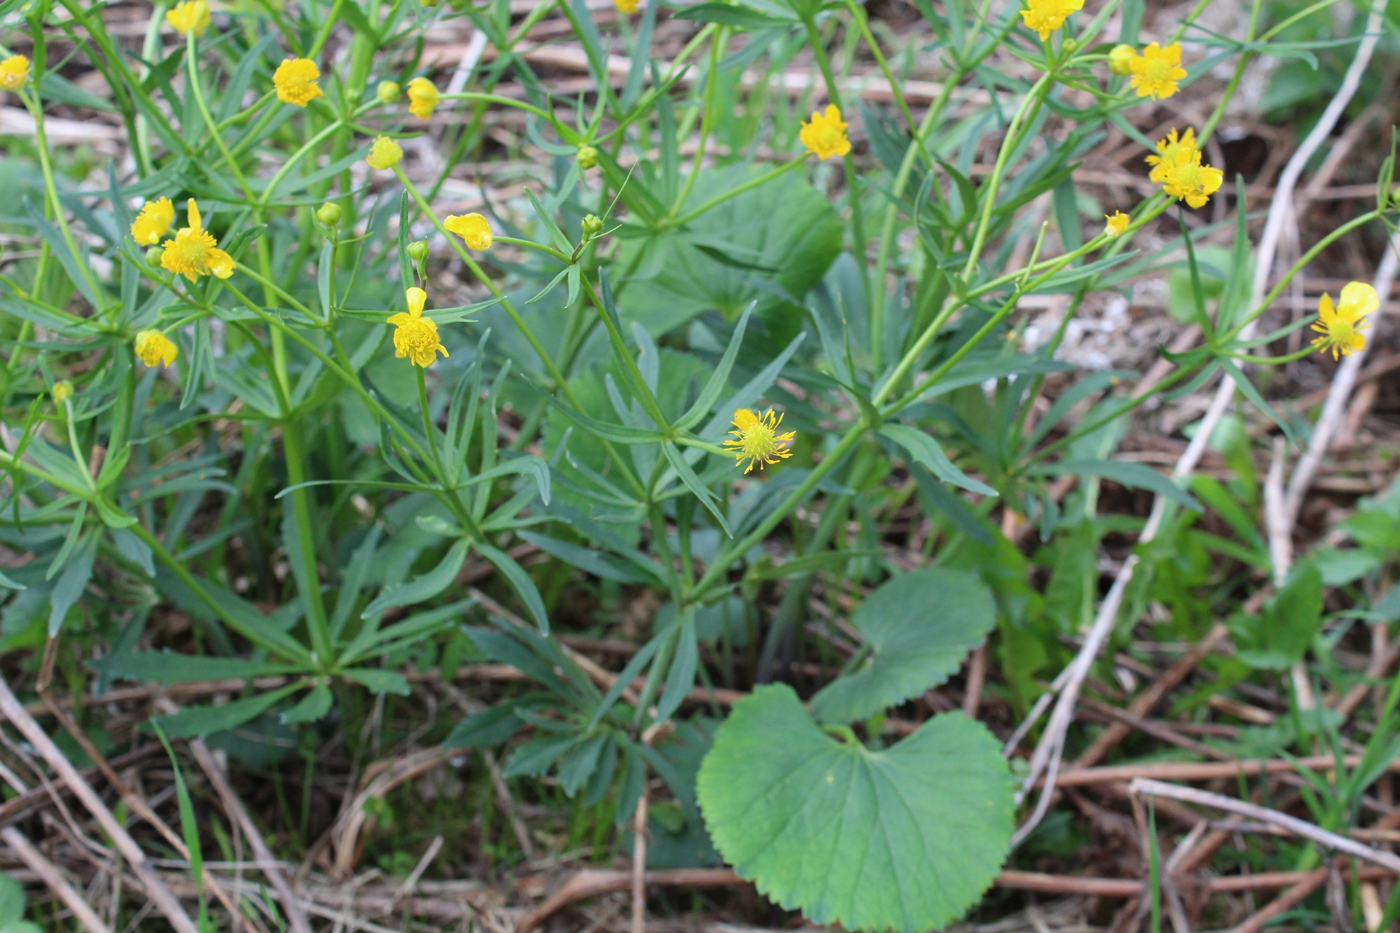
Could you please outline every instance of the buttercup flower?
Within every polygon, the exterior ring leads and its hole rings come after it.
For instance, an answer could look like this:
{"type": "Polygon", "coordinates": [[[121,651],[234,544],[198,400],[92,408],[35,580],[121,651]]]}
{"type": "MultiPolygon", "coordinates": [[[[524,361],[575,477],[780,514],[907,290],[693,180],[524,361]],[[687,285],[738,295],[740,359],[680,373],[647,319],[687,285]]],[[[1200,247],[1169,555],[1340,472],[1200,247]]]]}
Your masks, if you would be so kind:
{"type": "Polygon", "coordinates": [[[162,197],[152,201],[146,201],[130,229],[131,234],[138,244],[149,246],[158,244],[176,220],[173,205],[169,198],[162,197]]]}
{"type": "Polygon", "coordinates": [[[202,36],[211,23],[209,7],[206,0],[185,0],[166,13],[166,21],[177,33],[187,36],[193,35],[197,37],[202,36]]]}
{"type": "Polygon", "coordinates": [[[367,163],[374,169],[385,170],[392,168],[402,160],[403,152],[400,146],[392,138],[381,136],[374,140],[369,154],[366,159],[367,163]]]}
{"type": "Polygon", "coordinates": [[[178,347],[159,330],[146,330],[138,333],[135,339],[135,352],[145,365],[149,367],[163,366],[168,368],[178,356],[178,347]]]}
{"type": "Polygon", "coordinates": [[[313,61],[303,58],[290,58],[283,61],[275,71],[273,78],[279,100],[300,107],[305,107],[311,101],[324,95],[317,82],[321,74],[317,66],[313,61]]]}
{"type": "Polygon", "coordinates": [[[1150,180],[1159,184],[1164,183],[1167,172],[1181,153],[1196,153],[1196,143],[1193,129],[1189,127],[1179,139],[1176,129],[1171,130],[1167,136],[1156,144],[1157,155],[1146,156],[1146,162],[1154,167],[1149,176],[1150,180]]]}
{"type": "Polygon", "coordinates": [[[187,203],[187,226],[178,230],[174,239],[165,241],[161,258],[161,267],[173,273],[183,275],[192,282],[202,275],[213,275],[221,279],[228,279],[233,274],[234,262],[230,255],[219,248],[216,238],[202,227],[201,215],[194,199],[189,199],[187,203]]]}
{"type": "Polygon", "coordinates": [[[1061,28],[1069,15],[1082,9],[1084,0],[1028,0],[1028,8],[1021,11],[1021,15],[1026,26],[1039,34],[1042,41],[1048,40],[1050,33],[1061,28]]]}
{"type": "Polygon", "coordinates": [[[426,78],[418,77],[410,81],[407,88],[407,92],[410,102],[409,110],[413,115],[425,120],[430,118],[439,101],[439,92],[433,83],[426,78]]]}
{"type": "Polygon", "coordinates": [[[1371,285],[1362,282],[1352,281],[1343,288],[1340,295],[1340,303],[1334,307],[1332,300],[1326,293],[1321,297],[1319,305],[1319,320],[1312,325],[1312,329],[1324,335],[1312,341],[1312,346],[1325,353],[1330,350],[1335,360],[1339,355],[1347,355],[1365,348],[1367,339],[1361,332],[1369,327],[1369,323],[1361,319],[1379,310],[1379,296],[1371,285]]]}
{"type": "Polygon", "coordinates": [[[450,215],[443,222],[444,229],[461,237],[470,249],[481,251],[489,249],[493,242],[493,234],[485,217],[477,212],[461,216],[450,215]]]}
{"type": "Polygon", "coordinates": [[[641,4],[640,0],[614,0],[614,5],[617,10],[625,15],[631,15],[637,12],[641,4]]]}
{"type": "Polygon", "coordinates": [[[1162,48],[1155,42],[1145,48],[1140,56],[1135,56],[1130,63],[1131,79],[1130,84],[1136,91],[1139,97],[1168,98],[1178,91],[1178,81],[1186,77],[1187,73],[1180,65],[1182,49],[1178,42],[1162,48]]]}
{"type": "Polygon", "coordinates": [[[1132,62],[1138,56],[1134,47],[1126,44],[1119,44],[1112,49],[1108,56],[1110,70],[1115,74],[1125,76],[1130,74],[1132,62]]]}
{"type": "Polygon", "coordinates": [[[52,398],[55,405],[61,405],[72,397],[74,390],[73,384],[67,380],[56,382],[52,389],[52,398]]]}
{"type": "Polygon", "coordinates": [[[845,156],[851,151],[851,145],[846,132],[848,124],[842,121],[840,110],[834,105],[828,105],[824,113],[813,111],[810,121],[801,124],[800,141],[809,151],[824,160],[834,156],[845,156]]]}
{"type": "Polygon", "coordinates": [[[1208,203],[1210,195],[1218,191],[1223,182],[1223,172],[1201,162],[1201,153],[1193,149],[1189,154],[1185,152],[1178,153],[1174,164],[1169,164],[1162,180],[1165,193],[1180,200],[1184,200],[1193,208],[1199,208],[1208,203]]]}
{"type": "Polygon", "coordinates": [[[13,55],[0,62],[0,90],[18,91],[26,85],[30,76],[31,67],[29,59],[23,55],[13,55]]]}
{"type": "Polygon", "coordinates": [[[449,354],[439,341],[436,321],[422,316],[427,294],[421,288],[411,287],[405,291],[409,311],[395,314],[388,319],[388,323],[396,328],[393,338],[397,358],[409,358],[413,364],[423,368],[430,366],[436,359],[436,353],[440,351],[446,358],[449,354]]]}
{"type": "Polygon", "coordinates": [[[766,465],[791,457],[791,445],[796,432],[776,433],[782,419],[782,415],[775,416],[771,407],[762,417],[749,409],[740,409],[735,412],[733,422],[735,429],[729,433],[735,436],[722,444],[736,456],[736,464],[742,464],[746,459],[750,463],[744,472],[749,474],[756,465],[762,470],[766,465]]]}
{"type": "Polygon", "coordinates": [[[1122,234],[1130,224],[1130,218],[1119,210],[1112,215],[1106,215],[1105,235],[1115,237],[1122,234]]]}

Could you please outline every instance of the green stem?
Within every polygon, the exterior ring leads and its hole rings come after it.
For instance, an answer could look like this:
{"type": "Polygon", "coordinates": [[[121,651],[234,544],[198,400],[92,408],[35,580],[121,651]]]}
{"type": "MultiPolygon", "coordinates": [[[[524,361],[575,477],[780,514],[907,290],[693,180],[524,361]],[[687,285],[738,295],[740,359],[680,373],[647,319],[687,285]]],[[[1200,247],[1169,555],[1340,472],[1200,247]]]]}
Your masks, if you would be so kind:
{"type": "MultiPolygon", "coordinates": [[[[804,163],[806,159],[806,154],[767,172],[762,175],[729,189],[722,193],[713,197],[698,207],[670,221],[667,227],[680,227],[692,221],[725,202],[748,191],[770,182],[804,163]]],[[[685,203],[682,198],[673,209],[673,214],[685,203]]]]}

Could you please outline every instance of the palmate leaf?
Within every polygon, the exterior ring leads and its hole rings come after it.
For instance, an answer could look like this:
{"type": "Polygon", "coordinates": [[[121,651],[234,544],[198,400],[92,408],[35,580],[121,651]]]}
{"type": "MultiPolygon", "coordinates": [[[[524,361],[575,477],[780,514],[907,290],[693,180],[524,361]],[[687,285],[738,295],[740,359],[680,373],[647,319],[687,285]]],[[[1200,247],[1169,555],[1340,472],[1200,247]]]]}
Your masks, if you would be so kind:
{"type": "Polygon", "coordinates": [[[959,668],[967,654],[980,644],[995,624],[995,604],[988,588],[971,572],[938,568],[927,568],[898,576],[875,590],[856,610],[852,620],[871,650],[868,660],[823,688],[812,698],[812,713],[821,721],[846,723],[864,719],[938,685],[959,668]]]}
{"type": "Polygon", "coordinates": [[[816,725],[788,685],[769,685],[736,704],[701,767],[697,781],[698,801],[715,846],[741,877],[754,882],[761,893],[788,909],[799,909],[814,923],[838,923],[849,929],[921,931],[937,929],[961,916],[991,884],[1008,850],[1014,811],[1012,783],[996,739],[979,723],[955,713],[937,716],[898,744],[880,751],[833,739],[816,725]]]}

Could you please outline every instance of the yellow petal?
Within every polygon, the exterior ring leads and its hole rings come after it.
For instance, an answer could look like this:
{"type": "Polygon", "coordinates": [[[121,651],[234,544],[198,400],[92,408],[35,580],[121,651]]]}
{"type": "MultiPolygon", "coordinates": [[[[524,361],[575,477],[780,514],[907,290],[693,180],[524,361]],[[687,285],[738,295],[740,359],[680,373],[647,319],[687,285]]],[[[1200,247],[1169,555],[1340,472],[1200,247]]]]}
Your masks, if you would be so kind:
{"type": "Polygon", "coordinates": [[[411,287],[406,290],[406,299],[410,314],[412,318],[417,318],[421,316],[426,302],[426,293],[423,289],[416,287],[411,287]]]}
{"type": "Polygon", "coordinates": [[[748,409],[740,409],[735,412],[733,420],[734,425],[741,431],[747,430],[759,421],[758,416],[752,411],[748,409]]]}
{"type": "Polygon", "coordinates": [[[188,226],[192,229],[202,229],[202,220],[201,215],[195,200],[192,198],[187,200],[187,212],[188,226]]]}
{"type": "Polygon", "coordinates": [[[1339,300],[1340,306],[1350,312],[1350,320],[1375,313],[1379,308],[1379,297],[1375,289],[1370,284],[1354,281],[1347,284],[1342,290],[1339,300]]]}

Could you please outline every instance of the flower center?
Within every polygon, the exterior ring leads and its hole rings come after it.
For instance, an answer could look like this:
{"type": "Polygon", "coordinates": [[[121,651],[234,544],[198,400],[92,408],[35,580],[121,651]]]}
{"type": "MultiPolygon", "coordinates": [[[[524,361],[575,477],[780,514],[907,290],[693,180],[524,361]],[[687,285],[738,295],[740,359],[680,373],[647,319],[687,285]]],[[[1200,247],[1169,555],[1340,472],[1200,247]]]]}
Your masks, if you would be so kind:
{"type": "Polygon", "coordinates": [[[776,440],[774,429],[764,422],[760,420],[743,431],[742,448],[745,458],[762,459],[768,459],[779,446],[776,440]]]}
{"type": "Polygon", "coordinates": [[[840,146],[841,135],[841,131],[836,127],[832,125],[825,125],[819,131],[819,141],[822,147],[826,149],[834,149],[840,146]]]}
{"type": "Polygon", "coordinates": [[[176,238],[174,247],[180,260],[185,263],[197,266],[204,263],[209,250],[215,247],[216,243],[211,234],[203,230],[187,230],[180,230],[176,238]]]}
{"type": "Polygon", "coordinates": [[[408,321],[399,325],[396,334],[396,344],[410,351],[434,351],[438,344],[437,334],[429,321],[420,318],[408,321]]]}
{"type": "Polygon", "coordinates": [[[1349,345],[1354,335],[1353,323],[1339,319],[1335,319],[1329,326],[1329,337],[1336,343],[1349,345]]]}
{"type": "Polygon", "coordinates": [[[1201,171],[1199,165],[1192,164],[1180,165],[1176,170],[1176,182],[1182,187],[1193,190],[1199,189],[1201,185],[1201,171]]]}
{"type": "Polygon", "coordinates": [[[1149,81],[1158,82],[1163,82],[1171,79],[1172,66],[1168,61],[1161,59],[1148,59],[1144,67],[1145,76],[1149,81]]]}

